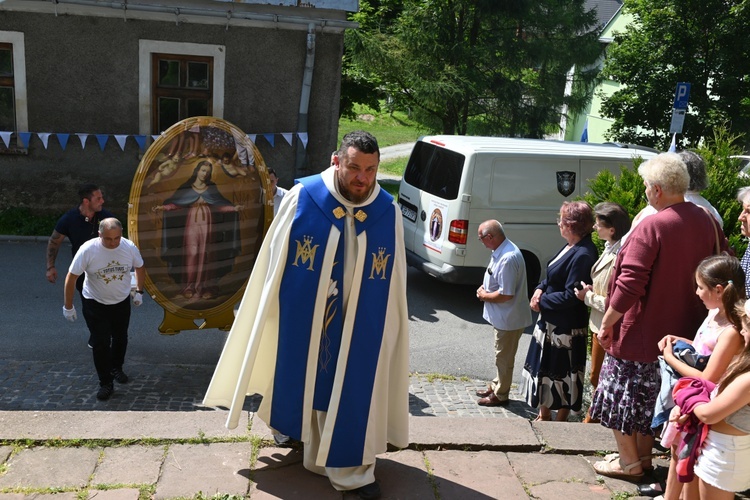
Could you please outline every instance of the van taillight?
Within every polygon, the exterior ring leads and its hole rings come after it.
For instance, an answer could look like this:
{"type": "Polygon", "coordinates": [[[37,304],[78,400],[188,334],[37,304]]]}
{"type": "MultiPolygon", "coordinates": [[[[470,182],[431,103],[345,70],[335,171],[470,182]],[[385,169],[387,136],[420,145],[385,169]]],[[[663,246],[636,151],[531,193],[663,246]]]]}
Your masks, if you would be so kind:
{"type": "Polygon", "coordinates": [[[465,245],[467,242],[468,224],[468,220],[454,220],[450,222],[449,235],[449,241],[457,244],[461,244],[465,245]]]}

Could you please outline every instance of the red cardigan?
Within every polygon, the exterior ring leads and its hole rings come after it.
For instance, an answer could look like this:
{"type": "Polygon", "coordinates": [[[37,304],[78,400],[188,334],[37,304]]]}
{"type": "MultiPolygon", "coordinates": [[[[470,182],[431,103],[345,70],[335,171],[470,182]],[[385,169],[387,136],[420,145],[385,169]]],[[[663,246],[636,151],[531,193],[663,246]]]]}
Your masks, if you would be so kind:
{"type": "Polygon", "coordinates": [[[716,235],[711,217],[704,210],[690,202],[680,202],[644,219],[631,233],[618,254],[609,288],[608,305],[625,315],[614,326],[613,342],[608,352],[615,357],[625,360],[643,362],[655,362],[659,353],[657,343],[666,333],[692,339],[708,311],[695,293],[695,270],[702,259],[715,253],[716,235]]]}

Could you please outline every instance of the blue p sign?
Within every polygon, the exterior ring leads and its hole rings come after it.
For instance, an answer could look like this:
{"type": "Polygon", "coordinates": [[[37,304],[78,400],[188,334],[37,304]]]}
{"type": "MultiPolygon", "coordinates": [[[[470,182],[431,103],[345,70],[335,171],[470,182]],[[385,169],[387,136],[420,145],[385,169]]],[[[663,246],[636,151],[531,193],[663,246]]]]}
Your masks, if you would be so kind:
{"type": "Polygon", "coordinates": [[[673,107],[674,109],[687,110],[691,84],[686,82],[678,82],[673,107]]]}

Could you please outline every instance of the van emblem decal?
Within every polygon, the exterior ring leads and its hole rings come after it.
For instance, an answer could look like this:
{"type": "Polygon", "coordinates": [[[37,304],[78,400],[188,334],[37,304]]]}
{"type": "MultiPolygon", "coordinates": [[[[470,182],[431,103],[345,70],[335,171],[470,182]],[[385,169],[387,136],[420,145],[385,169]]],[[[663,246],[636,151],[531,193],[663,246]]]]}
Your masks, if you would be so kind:
{"type": "Polygon", "coordinates": [[[557,179],[557,188],[560,193],[561,194],[566,197],[573,193],[575,189],[576,179],[576,173],[571,171],[556,171],[557,179]]]}

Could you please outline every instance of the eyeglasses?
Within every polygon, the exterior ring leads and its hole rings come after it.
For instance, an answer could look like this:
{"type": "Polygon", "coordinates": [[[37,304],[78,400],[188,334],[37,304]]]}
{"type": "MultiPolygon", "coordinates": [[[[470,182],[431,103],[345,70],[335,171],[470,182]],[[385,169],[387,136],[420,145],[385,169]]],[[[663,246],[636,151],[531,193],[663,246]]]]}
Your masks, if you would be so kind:
{"type": "Polygon", "coordinates": [[[480,236],[479,235],[478,240],[481,241],[486,238],[489,237],[491,237],[491,234],[486,234],[482,236],[480,236]]]}

